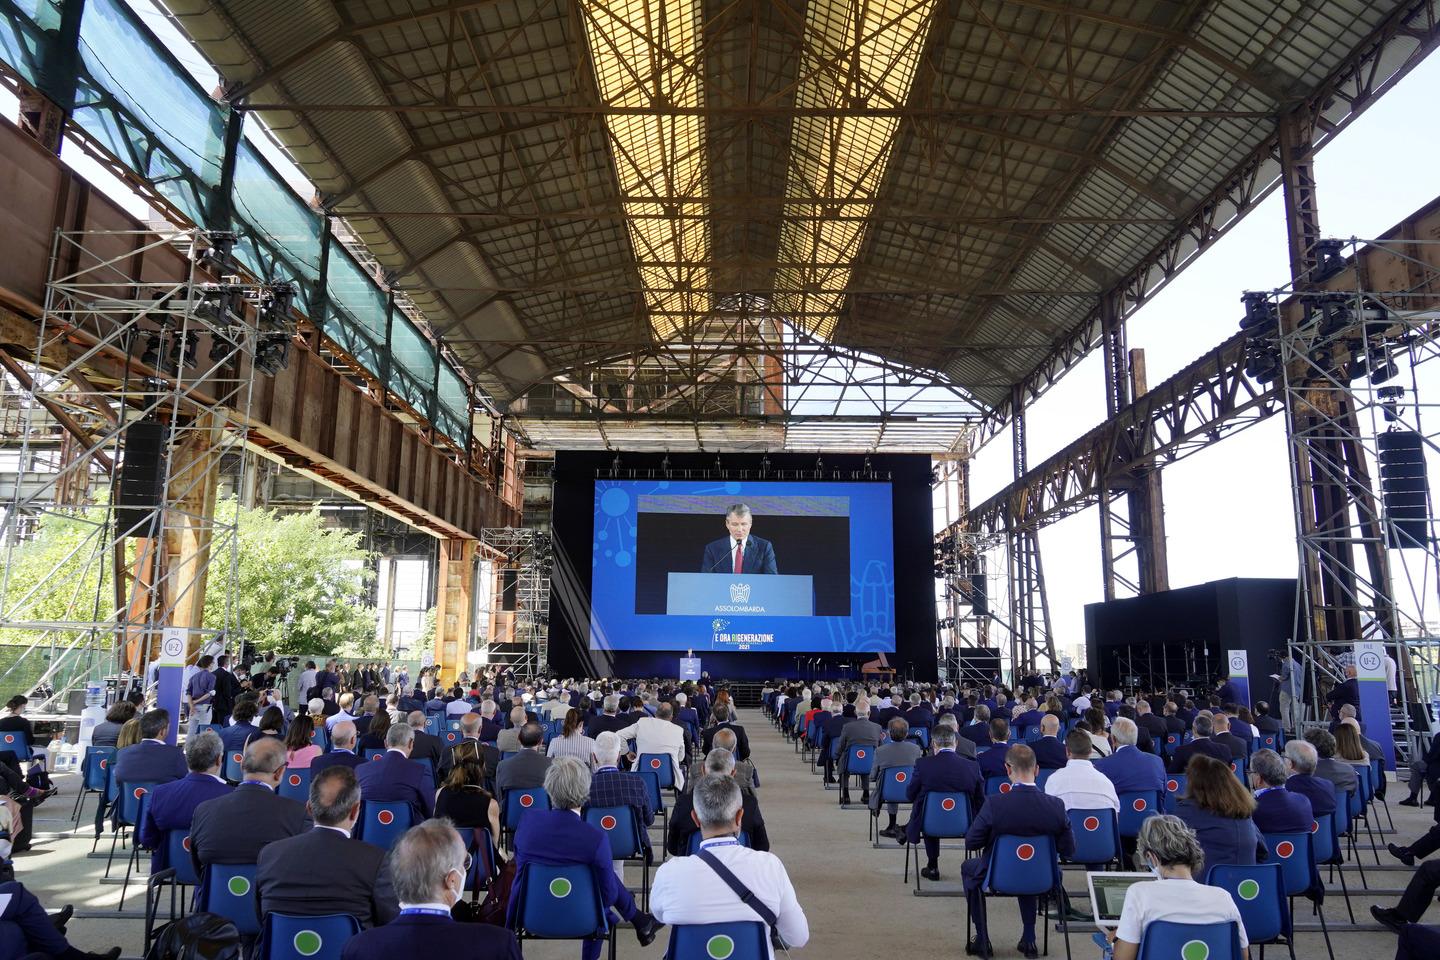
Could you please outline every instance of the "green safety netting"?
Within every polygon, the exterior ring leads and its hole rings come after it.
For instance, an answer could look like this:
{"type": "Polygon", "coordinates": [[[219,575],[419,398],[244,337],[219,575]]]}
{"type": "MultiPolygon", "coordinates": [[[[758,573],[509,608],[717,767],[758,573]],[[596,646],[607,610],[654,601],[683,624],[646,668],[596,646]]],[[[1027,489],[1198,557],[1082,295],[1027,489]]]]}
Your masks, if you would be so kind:
{"type": "Polygon", "coordinates": [[[39,55],[42,33],[36,21],[43,0],[0,0],[0,59],[10,65],[26,83],[38,87],[40,83],[39,55]]]}
{"type": "Polygon", "coordinates": [[[237,237],[236,255],[251,272],[268,280],[289,280],[296,284],[298,302],[307,315],[311,313],[309,294],[318,282],[321,257],[322,218],[310,209],[250,143],[242,141],[237,156],[232,196],[237,237]]]}

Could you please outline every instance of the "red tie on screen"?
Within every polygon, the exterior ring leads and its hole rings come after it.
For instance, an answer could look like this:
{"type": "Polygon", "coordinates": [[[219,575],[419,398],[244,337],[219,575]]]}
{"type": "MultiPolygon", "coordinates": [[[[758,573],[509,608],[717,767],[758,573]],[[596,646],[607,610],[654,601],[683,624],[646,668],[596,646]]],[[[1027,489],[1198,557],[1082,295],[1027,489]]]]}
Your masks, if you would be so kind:
{"type": "Polygon", "coordinates": [[[735,540],[734,563],[733,573],[737,574],[742,574],[743,548],[742,550],[743,541],[735,540]]]}

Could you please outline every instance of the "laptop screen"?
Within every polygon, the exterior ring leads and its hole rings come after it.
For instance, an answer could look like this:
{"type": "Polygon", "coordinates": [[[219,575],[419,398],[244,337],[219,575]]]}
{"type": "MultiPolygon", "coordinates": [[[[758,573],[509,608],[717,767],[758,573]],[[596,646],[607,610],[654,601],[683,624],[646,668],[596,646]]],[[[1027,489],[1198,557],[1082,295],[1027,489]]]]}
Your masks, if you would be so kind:
{"type": "Polygon", "coordinates": [[[1091,873],[1089,877],[1095,921],[1099,924],[1113,925],[1117,923],[1122,912],[1127,891],[1133,884],[1155,880],[1152,873],[1091,873]]]}

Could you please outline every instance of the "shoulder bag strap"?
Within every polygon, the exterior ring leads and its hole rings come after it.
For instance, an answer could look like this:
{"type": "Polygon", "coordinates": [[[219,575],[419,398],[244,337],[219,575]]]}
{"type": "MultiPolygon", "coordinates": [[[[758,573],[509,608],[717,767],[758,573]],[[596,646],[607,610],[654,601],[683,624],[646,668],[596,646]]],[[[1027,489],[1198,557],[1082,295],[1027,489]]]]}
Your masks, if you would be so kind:
{"type": "Polygon", "coordinates": [[[777,915],[764,903],[711,852],[702,848],[695,854],[704,862],[726,883],[742,902],[756,912],[771,930],[775,928],[778,920],[777,915]]]}

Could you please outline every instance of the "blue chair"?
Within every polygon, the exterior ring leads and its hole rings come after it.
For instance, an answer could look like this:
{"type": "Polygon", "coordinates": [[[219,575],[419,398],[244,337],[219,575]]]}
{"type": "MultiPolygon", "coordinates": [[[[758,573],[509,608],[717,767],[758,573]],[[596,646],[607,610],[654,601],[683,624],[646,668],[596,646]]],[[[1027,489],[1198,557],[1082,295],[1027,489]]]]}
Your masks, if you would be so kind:
{"type": "Polygon", "coordinates": [[[913,766],[885,767],[878,785],[878,802],[872,808],[869,820],[870,824],[867,839],[872,839],[878,843],[878,819],[881,807],[888,803],[906,803],[906,791],[914,770],[913,766]]]}
{"type": "MultiPolygon", "coordinates": [[[[125,827],[137,828],[145,809],[144,799],[157,784],[152,782],[117,784],[114,813],[116,824],[116,828],[112,835],[112,843],[104,877],[108,879],[117,843],[125,827]]],[[[132,852],[132,864],[135,859],[132,852]]],[[[132,846],[139,845],[135,841],[132,846]]]]}
{"type": "Polygon", "coordinates": [[[986,777],[985,788],[985,796],[989,796],[1007,793],[1011,790],[1011,784],[1007,776],[997,776],[986,777]]]}
{"type": "MultiPolygon", "coordinates": [[[[970,797],[962,792],[936,792],[924,793],[921,815],[921,835],[939,840],[963,838],[971,823],[970,797]]],[[[906,842],[905,872],[901,882],[908,883],[910,861],[913,852],[916,873],[915,892],[920,892],[920,858],[918,846],[906,842]]]]}
{"type": "Polygon", "coordinates": [[[1167,758],[1173,755],[1181,744],[1181,735],[1172,733],[1166,735],[1161,746],[1161,753],[1167,758]]]}
{"type": "Polygon", "coordinates": [[[610,843],[612,859],[619,861],[638,861],[642,867],[642,909],[648,909],[649,878],[647,850],[641,833],[643,826],[634,815],[634,810],[628,806],[586,807],[585,820],[603,831],[610,843]]]}
{"type": "Polygon", "coordinates": [[[1269,749],[1278,752],[1284,751],[1285,739],[1283,733],[1260,733],[1257,739],[1260,749],[1269,749]]]}
{"type": "Polygon", "coordinates": [[[728,960],[770,960],[769,933],[765,924],[757,921],[673,926],[664,960],[689,960],[693,958],[711,958],[722,957],[728,960]]]}
{"type": "MultiPolygon", "coordinates": [[[[846,763],[846,778],[857,778],[863,783],[867,782],[873,771],[875,746],[866,744],[851,744],[847,750],[846,763]]],[[[846,788],[842,793],[848,792],[848,784],[846,788]]]]}
{"type": "Polygon", "coordinates": [[[1294,957],[1293,932],[1288,900],[1285,895],[1281,865],[1272,863],[1247,866],[1221,864],[1210,867],[1205,876],[1205,884],[1228,890],[1239,909],[1250,947],[1260,945],[1263,957],[1264,945],[1279,942],[1284,938],[1292,958],[1294,957]]]}
{"type": "MultiPolygon", "coordinates": [[[[153,933],[162,888],[168,885],[170,889],[169,919],[174,920],[177,915],[177,894],[182,886],[198,887],[199,882],[190,853],[190,842],[188,832],[184,830],[166,831],[164,842],[160,849],[159,866],[147,881],[145,931],[145,953],[148,954],[153,938],[153,933]]],[[[179,897],[178,903],[180,914],[184,912],[185,898],[179,897]]]]}
{"type": "Polygon", "coordinates": [[[307,768],[287,768],[280,784],[278,791],[279,795],[304,803],[308,802],[308,795],[311,779],[311,770],[307,768]]]}
{"type": "Polygon", "coordinates": [[[660,817],[662,821],[662,835],[668,835],[668,811],[665,806],[663,792],[660,787],[658,775],[652,772],[643,770],[638,772],[645,782],[652,807],[660,817]]]}
{"type": "Polygon", "coordinates": [[[930,729],[926,727],[914,727],[910,732],[907,739],[916,741],[920,746],[923,752],[929,750],[930,736],[930,729]]]}
{"type": "Polygon", "coordinates": [[[1162,807],[1165,813],[1174,813],[1180,797],[1184,794],[1187,788],[1187,778],[1185,774],[1171,774],[1166,777],[1164,794],[1162,796],[1162,807]]]}
{"type": "Polygon", "coordinates": [[[1318,916],[1331,960],[1334,956],[1321,900],[1324,888],[1316,866],[1312,833],[1293,833],[1289,834],[1262,834],[1262,840],[1270,854],[1267,861],[1281,866],[1284,891],[1293,917],[1293,901],[1296,896],[1304,896],[1312,899],[1314,911],[1318,916]]]}
{"type": "Polygon", "coordinates": [[[425,729],[431,736],[440,737],[443,731],[444,718],[442,714],[428,714],[426,720],[425,729]]]}
{"type": "Polygon", "coordinates": [[[668,754],[642,754],[638,757],[637,764],[639,769],[655,772],[659,777],[661,789],[672,789],[675,785],[675,773],[672,756],[668,754]]]}
{"type": "Polygon", "coordinates": [[[23,762],[30,760],[32,756],[31,746],[27,735],[21,730],[0,731],[0,751],[9,751],[14,753],[18,761],[23,762]]]}
{"type": "Polygon", "coordinates": [[[97,746],[91,745],[86,748],[80,767],[82,782],[71,817],[78,826],[84,801],[88,794],[93,793],[104,795],[107,785],[108,771],[115,757],[116,748],[111,746],[97,746]]]}
{"type": "MultiPolygon", "coordinates": [[[[1339,822],[1335,813],[1316,816],[1312,826],[1312,846],[1317,867],[1323,865],[1330,867],[1330,878],[1334,881],[1339,866],[1338,875],[1351,923],[1355,922],[1352,905],[1343,869],[1344,861],[1344,851],[1340,838],[1339,822]]],[[[1360,870],[1363,878],[1363,864],[1360,870]]]]}
{"type": "Polygon", "coordinates": [[[384,749],[376,749],[372,748],[364,751],[364,762],[374,761],[383,758],[387,751],[384,749]]]}
{"type": "Polygon", "coordinates": [[[500,761],[502,762],[511,758],[517,755],[519,751],[502,751],[500,754],[500,761]]]}
{"type": "Polygon", "coordinates": [[[338,914],[308,917],[294,916],[272,912],[265,915],[259,960],[339,960],[343,947],[348,940],[360,932],[360,925],[354,917],[347,914],[338,914]]]}
{"type": "Polygon", "coordinates": [[[611,960],[615,957],[614,930],[609,926],[608,911],[601,900],[600,885],[590,865],[551,865],[530,863],[519,872],[515,894],[510,905],[507,924],[521,942],[527,939],[608,939],[611,960]]]}
{"type": "Polygon", "coordinates": [[[1394,824],[1388,806],[1388,800],[1379,793],[1379,785],[1385,783],[1385,776],[1383,762],[1380,758],[1375,758],[1370,761],[1371,781],[1374,792],[1373,798],[1379,801],[1383,808],[1390,829],[1394,831],[1394,824]]]}
{"type": "Polygon", "coordinates": [[[1052,769],[1038,769],[1035,782],[1036,788],[1043,792],[1046,783],[1055,770],[1052,769]]]}
{"type": "Polygon", "coordinates": [[[1242,956],[1237,925],[1233,922],[1209,924],[1185,924],[1166,921],[1151,921],[1144,929],[1138,951],[1139,960],[1173,960],[1201,955],[1208,960],[1240,960],[1242,956]],[[1204,951],[1190,947],[1192,943],[1204,944],[1204,951]]]}
{"type": "Polygon", "coordinates": [[[1160,813],[1160,793],[1147,791],[1120,792],[1118,799],[1120,804],[1119,817],[1119,829],[1122,837],[1133,837],[1138,836],[1139,829],[1145,820],[1160,813]]]}
{"type": "Polygon", "coordinates": [[[488,828],[478,827],[470,830],[466,841],[467,853],[471,858],[471,866],[466,877],[464,889],[472,893],[472,901],[478,901],[480,893],[489,889],[490,885],[499,874],[499,869],[494,841],[488,828]]]}
{"type": "Polygon", "coordinates": [[[223,774],[224,779],[232,783],[239,783],[243,778],[243,772],[242,767],[243,751],[230,751],[226,753],[223,774]]]}
{"type": "MultiPolygon", "coordinates": [[[[1044,917],[1048,900],[1056,895],[1063,904],[1063,890],[1059,860],[1053,836],[1022,836],[1003,834],[996,837],[989,850],[987,868],[981,891],[983,896],[1002,896],[1009,897],[1032,896],[1038,898],[1037,915],[1044,930],[1043,952],[1048,954],[1048,936],[1050,924],[1044,917]]],[[[1067,959],[1070,955],[1069,929],[1062,910],[1061,919],[1062,931],[1065,937],[1067,959]]],[[[972,919],[966,898],[966,941],[970,942],[972,919]]]]}
{"type": "Polygon", "coordinates": [[[398,801],[364,801],[357,827],[359,839],[386,850],[391,849],[401,836],[414,824],[414,811],[408,802],[398,801]]]}
{"type": "Polygon", "coordinates": [[[327,729],[322,723],[313,728],[310,738],[310,743],[320,748],[322,752],[328,750],[328,734],[327,729]]]}
{"type": "Polygon", "coordinates": [[[261,928],[255,882],[258,867],[253,864],[212,864],[207,865],[202,886],[203,894],[198,908],[203,911],[217,914],[231,920],[242,937],[259,935],[261,928]]]}
{"type": "Polygon", "coordinates": [[[1230,767],[1232,771],[1243,785],[1248,789],[1249,785],[1248,776],[1248,759],[1243,757],[1231,761],[1230,767]]]}
{"type": "Polygon", "coordinates": [[[511,790],[506,793],[501,804],[502,829],[513,837],[525,813],[533,809],[543,810],[549,808],[548,793],[542,788],[531,788],[522,790],[511,790]]]}
{"type": "Polygon", "coordinates": [[[1083,809],[1077,808],[1067,811],[1075,841],[1075,851],[1066,862],[1082,864],[1093,870],[1120,860],[1121,846],[1117,815],[1110,809],[1083,809]]]}

